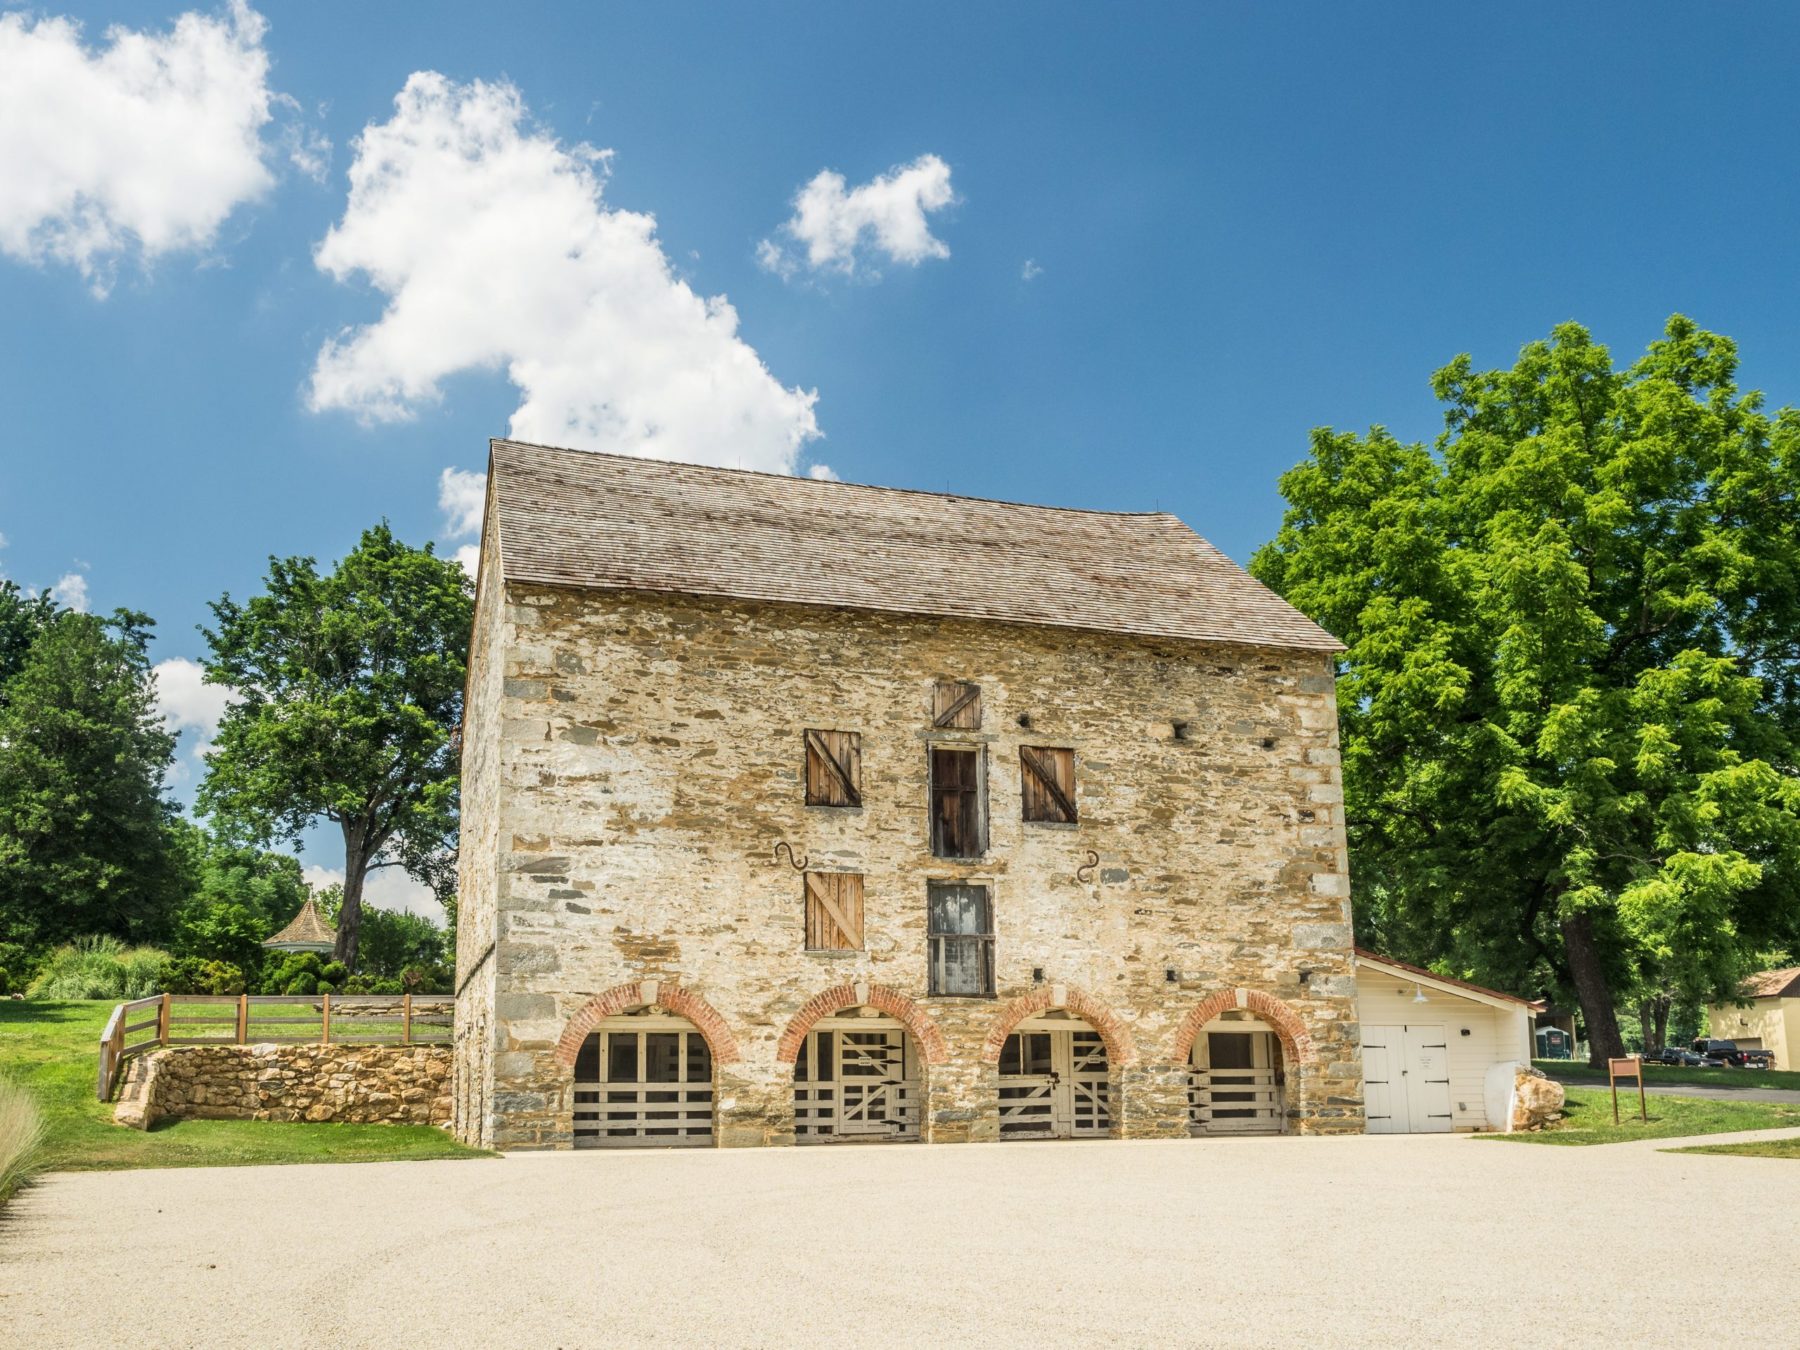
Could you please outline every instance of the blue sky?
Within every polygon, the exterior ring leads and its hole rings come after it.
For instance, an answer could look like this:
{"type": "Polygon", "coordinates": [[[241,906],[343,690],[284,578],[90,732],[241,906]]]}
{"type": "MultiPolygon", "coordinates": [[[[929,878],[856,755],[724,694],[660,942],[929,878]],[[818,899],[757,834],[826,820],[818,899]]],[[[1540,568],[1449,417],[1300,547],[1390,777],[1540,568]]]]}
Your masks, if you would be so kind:
{"type": "Polygon", "coordinates": [[[1278,525],[1277,476],[1303,456],[1310,427],[1385,424],[1412,438],[1438,429],[1427,375],[1461,350],[1497,365],[1562,319],[1581,319],[1625,358],[1679,310],[1741,342],[1745,384],[1793,402],[1797,357],[1794,13],[1786,8],[1323,6],[935,6],[259,5],[257,15],[156,3],[7,8],[0,6],[0,87],[31,62],[46,93],[29,127],[0,100],[1,573],[30,586],[78,576],[94,609],[133,606],[157,618],[159,661],[196,658],[208,599],[254,589],[270,552],[334,557],[383,515],[407,538],[462,546],[439,501],[445,469],[475,470],[522,407],[511,364],[549,365],[537,401],[627,410],[626,426],[589,438],[614,449],[639,418],[665,428],[664,450],[720,462],[820,464],[854,480],[1078,506],[1172,509],[1241,561],[1278,525]],[[189,9],[227,38],[219,99],[159,121],[68,128],[110,107],[52,65],[74,59],[101,89],[113,23],[165,41],[189,9]],[[505,120],[504,84],[514,90],[506,166],[461,186],[391,169],[354,210],[347,181],[365,128],[398,156],[452,113],[505,120]],[[761,439],[741,452],[696,409],[707,387],[761,439]],[[580,270],[556,255],[561,215],[596,227],[580,270]],[[333,393],[314,382],[323,349],[362,335],[333,393]],[[808,183],[835,235],[783,228],[808,183]],[[221,118],[246,91],[255,116],[238,133],[186,118],[221,118]],[[394,100],[419,71],[442,75],[401,118],[394,100]],[[592,322],[565,335],[558,298],[573,290],[592,322]],[[18,187],[41,176],[74,185],[49,205],[18,187]],[[109,153],[145,185],[128,193],[92,159],[109,153]],[[722,294],[736,311],[735,331],[697,302],[722,294]],[[378,325],[396,294],[421,321],[378,325]]]}

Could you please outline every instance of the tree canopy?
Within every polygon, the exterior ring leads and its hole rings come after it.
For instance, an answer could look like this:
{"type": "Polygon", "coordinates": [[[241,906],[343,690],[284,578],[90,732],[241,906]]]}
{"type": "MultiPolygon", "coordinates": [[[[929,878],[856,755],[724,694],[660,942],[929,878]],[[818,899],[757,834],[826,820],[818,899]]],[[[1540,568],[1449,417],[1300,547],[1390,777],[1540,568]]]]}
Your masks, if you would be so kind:
{"type": "Polygon", "coordinates": [[[27,596],[11,583],[0,583],[0,940],[36,947],[95,933],[139,941],[161,937],[187,881],[172,833],[176,809],[163,790],[175,743],[156,710],[154,678],[146,655],[150,624],[144,615],[121,611],[109,619],[57,607],[42,597],[27,596]]]}
{"type": "Polygon", "coordinates": [[[1736,389],[1736,346],[1677,315],[1642,358],[1622,370],[1582,326],[1566,324],[1524,349],[1512,369],[1480,371],[1463,355],[1433,376],[1446,425],[1434,448],[1403,444],[1378,425],[1364,435],[1325,429],[1313,432],[1310,458],[1281,479],[1288,507],[1280,534],[1253,558],[1251,572],[1346,642],[1338,690],[1359,938],[1393,954],[1508,987],[1572,989],[1579,999],[1595,1057],[1622,1052],[1614,1009],[1618,996],[1653,986],[1692,998],[1731,994],[1760,953],[1800,939],[1800,777],[1800,413],[1765,414],[1760,395],[1736,389]]]}
{"type": "Polygon", "coordinates": [[[228,594],[212,606],[216,627],[204,632],[211,649],[206,679],[232,688],[235,696],[220,724],[198,804],[222,829],[265,844],[276,838],[296,839],[311,821],[326,819],[339,825],[345,847],[345,881],[336,957],[354,970],[358,951],[364,881],[370,868],[397,864],[429,884],[443,886],[455,845],[459,769],[451,737],[461,718],[466,655],[472,617],[472,586],[459,563],[401,543],[385,523],[365,532],[356,548],[326,575],[311,557],[271,558],[264,592],[239,605],[228,594]]]}

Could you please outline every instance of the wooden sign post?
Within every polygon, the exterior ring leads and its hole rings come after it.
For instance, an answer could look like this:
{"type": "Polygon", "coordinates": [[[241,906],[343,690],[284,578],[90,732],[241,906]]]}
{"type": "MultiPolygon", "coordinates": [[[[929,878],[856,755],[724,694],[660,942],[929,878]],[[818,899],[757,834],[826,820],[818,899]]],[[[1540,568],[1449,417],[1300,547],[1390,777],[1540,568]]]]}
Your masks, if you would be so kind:
{"type": "Polygon", "coordinates": [[[1642,1120],[1647,1123],[1647,1104],[1644,1087],[1641,1055],[1627,1058],[1612,1058],[1608,1060],[1609,1084],[1611,1092],[1615,1127],[1620,1123],[1617,1090],[1617,1080],[1621,1077],[1636,1077],[1640,1098],[1640,1112],[1642,1120]]]}

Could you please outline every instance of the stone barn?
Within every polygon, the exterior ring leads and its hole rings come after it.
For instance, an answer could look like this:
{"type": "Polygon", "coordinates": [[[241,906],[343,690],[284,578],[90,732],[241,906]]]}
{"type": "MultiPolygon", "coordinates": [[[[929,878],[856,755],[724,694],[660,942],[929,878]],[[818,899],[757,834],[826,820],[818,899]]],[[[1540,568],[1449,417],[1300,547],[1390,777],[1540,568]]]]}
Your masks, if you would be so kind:
{"type": "Polygon", "coordinates": [[[495,442],[491,448],[464,734],[454,1111],[460,1137],[491,1147],[725,1146],[1362,1131],[1364,1116],[1330,638],[1172,516],[1058,509],[495,442]]]}

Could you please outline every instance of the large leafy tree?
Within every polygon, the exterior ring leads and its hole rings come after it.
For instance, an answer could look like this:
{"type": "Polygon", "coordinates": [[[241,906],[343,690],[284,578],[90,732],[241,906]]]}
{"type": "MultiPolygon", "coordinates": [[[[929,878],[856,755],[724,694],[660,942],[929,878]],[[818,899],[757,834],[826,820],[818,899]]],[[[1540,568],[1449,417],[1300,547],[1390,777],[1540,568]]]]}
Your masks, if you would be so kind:
{"type": "Polygon", "coordinates": [[[442,886],[455,845],[458,783],[452,736],[461,716],[466,655],[472,616],[472,587],[461,565],[399,541],[385,523],[370,530],[331,573],[321,574],[312,558],[271,559],[264,592],[239,605],[227,595],[212,606],[217,626],[205,632],[211,649],[206,678],[235,691],[212,750],[198,805],[223,828],[265,844],[277,838],[295,840],[312,821],[329,819],[341,830],[346,861],[336,957],[354,968],[357,957],[365,877],[372,868],[400,865],[422,880],[442,886]]]}
{"type": "Polygon", "coordinates": [[[188,879],[175,836],[175,809],[163,791],[175,744],[156,709],[154,680],[146,654],[150,623],[145,616],[122,610],[109,619],[60,608],[0,586],[0,647],[7,667],[0,689],[0,940],[39,946],[93,933],[140,941],[162,940],[188,879]]]}
{"type": "Polygon", "coordinates": [[[1578,996],[1595,1058],[1622,1052],[1614,1003],[1644,988],[1694,998],[1730,993],[1759,948],[1789,945],[1800,926],[1800,779],[1800,414],[1763,412],[1760,395],[1737,391],[1735,345],[1677,316],[1642,358],[1624,370],[1577,324],[1525,348],[1512,369],[1479,372],[1464,355],[1433,377],[1446,425],[1432,450],[1386,433],[1314,432],[1311,457],[1281,480],[1289,506],[1280,535],[1254,557],[1251,571],[1346,642],[1339,685],[1347,806],[1361,937],[1402,955],[1514,987],[1546,979],[1578,996]]]}
{"type": "Polygon", "coordinates": [[[184,842],[194,883],[176,914],[170,946],[175,955],[230,962],[254,977],[265,957],[263,941],[293,918],[310,892],[298,860],[290,855],[251,847],[217,837],[190,822],[184,822],[184,842]]]}

